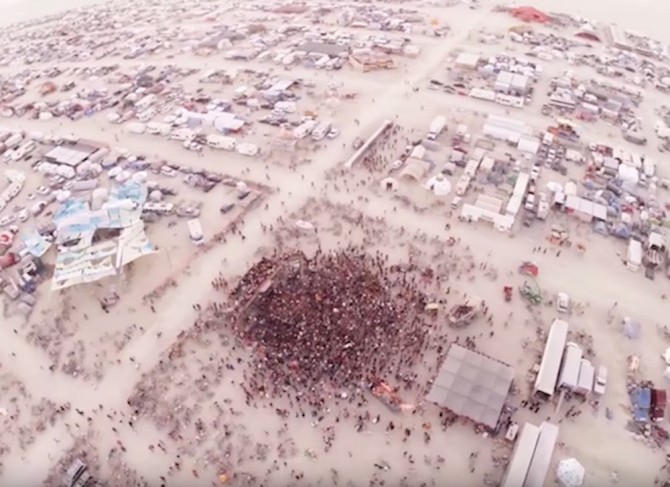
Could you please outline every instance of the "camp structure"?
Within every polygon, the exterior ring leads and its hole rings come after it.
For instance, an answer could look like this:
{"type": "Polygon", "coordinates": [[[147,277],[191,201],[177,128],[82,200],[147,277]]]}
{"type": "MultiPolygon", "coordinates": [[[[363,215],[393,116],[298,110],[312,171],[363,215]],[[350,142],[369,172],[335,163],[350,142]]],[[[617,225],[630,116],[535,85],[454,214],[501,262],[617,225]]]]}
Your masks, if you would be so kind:
{"type": "Polygon", "coordinates": [[[530,423],[525,423],[520,434],[517,439],[511,458],[501,484],[501,487],[518,487],[522,486],[526,478],[539,437],[540,433],[540,428],[530,423]]]}

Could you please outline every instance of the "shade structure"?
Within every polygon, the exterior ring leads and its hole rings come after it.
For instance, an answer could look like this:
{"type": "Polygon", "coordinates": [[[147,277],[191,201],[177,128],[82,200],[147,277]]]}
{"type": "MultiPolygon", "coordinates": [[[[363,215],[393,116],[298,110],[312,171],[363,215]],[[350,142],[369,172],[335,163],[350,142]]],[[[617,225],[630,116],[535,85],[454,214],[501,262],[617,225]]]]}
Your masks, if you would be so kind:
{"type": "Polygon", "coordinates": [[[585,475],[585,469],[577,459],[573,458],[569,458],[559,462],[557,469],[557,478],[560,484],[564,487],[578,487],[583,484],[585,475]]]}
{"type": "Polygon", "coordinates": [[[514,371],[510,366],[484,355],[457,345],[452,344],[434,382],[427,396],[426,400],[448,409],[454,413],[467,418],[492,429],[496,428],[502,410],[513,381],[514,371]]]}

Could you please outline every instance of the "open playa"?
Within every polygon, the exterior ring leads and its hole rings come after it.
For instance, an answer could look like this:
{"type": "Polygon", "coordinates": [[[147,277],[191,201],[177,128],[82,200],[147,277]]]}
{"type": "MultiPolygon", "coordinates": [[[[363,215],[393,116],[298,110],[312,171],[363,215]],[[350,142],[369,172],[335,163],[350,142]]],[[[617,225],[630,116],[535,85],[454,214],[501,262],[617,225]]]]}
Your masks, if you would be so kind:
{"type": "Polygon", "coordinates": [[[0,56],[0,325],[0,484],[53,486],[308,485],[386,486],[487,485],[538,487],[549,485],[670,485],[666,389],[670,381],[670,324],[667,320],[670,229],[670,41],[662,2],[618,0],[607,4],[534,0],[530,6],[489,1],[317,2],[137,1],[127,2],[2,0],[0,56]]]}

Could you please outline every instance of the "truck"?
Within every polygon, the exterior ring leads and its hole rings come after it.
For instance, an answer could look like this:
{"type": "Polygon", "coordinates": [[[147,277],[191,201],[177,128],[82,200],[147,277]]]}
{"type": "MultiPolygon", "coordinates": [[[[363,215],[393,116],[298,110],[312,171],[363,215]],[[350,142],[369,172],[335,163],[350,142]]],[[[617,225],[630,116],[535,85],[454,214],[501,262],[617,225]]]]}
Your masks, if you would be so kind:
{"type": "Polygon", "coordinates": [[[597,395],[601,396],[605,393],[607,381],[608,371],[607,367],[600,365],[597,371],[593,389],[593,392],[597,395]]]}
{"type": "Polygon", "coordinates": [[[441,134],[444,129],[446,125],[446,117],[442,115],[438,115],[431,123],[427,137],[430,140],[435,140],[441,134]]]}

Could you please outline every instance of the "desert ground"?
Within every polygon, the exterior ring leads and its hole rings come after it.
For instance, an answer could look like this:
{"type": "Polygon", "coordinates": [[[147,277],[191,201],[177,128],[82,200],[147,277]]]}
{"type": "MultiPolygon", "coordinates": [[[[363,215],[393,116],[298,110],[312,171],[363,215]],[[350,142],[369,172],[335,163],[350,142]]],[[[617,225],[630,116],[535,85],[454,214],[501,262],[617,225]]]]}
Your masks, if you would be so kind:
{"type": "MultiPolygon", "coordinates": [[[[205,72],[214,69],[269,72],[272,77],[310,80],[312,85],[300,91],[299,112],[315,111],[333,121],[340,136],[281,149],[270,147],[280,129],[254,121],[244,133],[245,140],[262,147],[258,157],[212,150],[189,151],[176,141],[130,132],[101,113],[78,119],[0,118],[0,125],[15,130],[99,141],[116,153],[140,155],[201,171],[215,171],[259,195],[255,203],[222,215],[221,204],[235,200],[234,184],[205,193],[181,183],[177,200],[199,208],[206,245],[195,247],[182,220],[167,215],[146,228],[159,251],[136,261],[120,275],[54,292],[46,281],[34,292],[38,300],[29,316],[19,315],[6,297],[0,332],[0,409],[4,430],[0,444],[0,479],[7,484],[63,485],[65,471],[74,459],[82,459],[100,485],[446,485],[500,485],[514,446],[500,434],[494,437],[424,400],[450,343],[464,344],[514,367],[515,381],[509,400],[515,423],[551,421],[561,426],[545,485],[556,485],[555,467],[562,459],[576,457],[586,469],[585,485],[648,485],[667,481],[666,449],[626,429],[631,417],[627,375],[630,355],[642,357],[637,377],[665,388],[663,353],[670,344],[667,329],[667,278],[645,279],[644,272],[632,273],[621,260],[627,250],[623,242],[594,232],[591,225],[559,212],[527,228],[518,223],[506,234],[484,223],[463,221],[449,205],[416,182],[390,194],[379,185],[388,167],[411,141],[422,137],[437,114],[446,115],[450,134],[459,123],[467,124],[474,134],[489,114],[510,115],[508,107],[427,89],[428,80],[448,76],[446,65],[456,52],[523,54],[525,47],[503,40],[500,44],[479,42],[481,32],[503,32],[518,21],[493,11],[494,3],[384,2],[384,7],[413,9],[449,29],[444,37],[411,34],[412,43],[422,48],[418,58],[398,57],[393,71],[318,70],[296,65],[288,69],[265,61],[228,59],[217,53],[202,57],[177,48],[130,60],[115,52],[99,59],[45,60],[25,65],[15,61],[0,66],[0,75],[10,77],[26,70],[116,65],[119,72],[136,73],[140,65],[173,66],[205,72]],[[310,258],[351,249],[404,269],[404,276],[440,309],[423,317],[427,344],[411,368],[399,372],[398,393],[413,411],[394,411],[359,385],[344,394],[332,389],[317,407],[293,390],[253,389],[251,377],[263,352],[240,333],[233,292],[247,271],[262,258],[301,252],[310,258]],[[533,393],[529,372],[540,360],[549,324],[557,317],[554,296],[568,291],[572,300],[569,336],[609,369],[607,392],[597,401],[548,401],[533,411],[524,406],[533,393]],[[530,259],[537,265],[544,303],[533,307],[516,292],[509,303],[503,297],[502,286],[521,287],[520,263],[530,259]],[[447,326],[447,311],[467,295],[483,298],[487,311],[464,329],[447,326]],[[355,138],[367,139],[387,119],[395,127],[349,168],[355,138]],[[557,224],[586,251],[553,245],[546,238],[557,224]],[[632,341],[621,332],[624,316],[642,323],[640,337],[632,341]],[[119,300],[107,309],[100,302],[112,292],[119,300]]],[[[72,7],[117,21],[136,12],[140,32],[181,27],[197,32],[211,21],[190,18],[183,22],[175,5],[167,1],[161,25],[152,26],[147,13],[162,3],[104,4],[83,1],[71,3],[14,3],[3,24],[38,19],[72,7]]],[[[663,42],[670,42],[660,2],[618,0],[609,6],[536,0],[535,7],[620,25],[663,42]]],[[[194,2],[184,8],[211,8],[217,21],[265,22],[274,28],[291,20],[228,2],[194,2]]],[[[46,178],[26,161],[3,161],[3,169],[18,169],[26,175],[26,186],[11,206],[25,207],[46,178]]],[[[568,69],[579,79],[594,77],[593,67],[558,60],[547,62],[534,92],[545,94],[551,78],[568,69]]],[[[581,124],[582,142],[610,141],[630,150],[638,150],[610,123],[581,124]]],[[[668,95],[649,88],[636,112],[651,140],[658,106],[669,104],[668,95]]],[[[214,98],[231,98],[234,86],[200,84],[197,73],[175,81],[185,93],[207,92],[214,98]]],[[[57,79],[59,85],[71,80],[89,90],[113,84],[108,78],[69,71],[57,79]]],[[[539,130],[552,121],[540,113],[541,101],[536,99],[513,115],[539,130]]],[[[543,171],[540,182],[580,180],[585,168],[573,164],[564,176],[543,171]]],[[[659,179],[670,177],[665,158],[651,142],[644,150],[654,154],[659,179]]],[[[51,22],[16,28],[16,32],[50,31],[51,22]]],[[[19,98],[23,102],[41,99],[36,88],[41,78],[19,98]]],[[[254,108],[234,108],[248,120],[258,115],[254,108]]],[[[152,175],[164,185],[177,185],[181,180],[152,175]]],[[[658,190],[659,207],[670,195],[658,190]]],[[[71,95],[59,92],[48,96],[65,100],[71,95]]],[[[40,42],[18,36],[11,42],[40,42]]],[[[20,225],[27,232],[33,220],[20,225]]]]}

